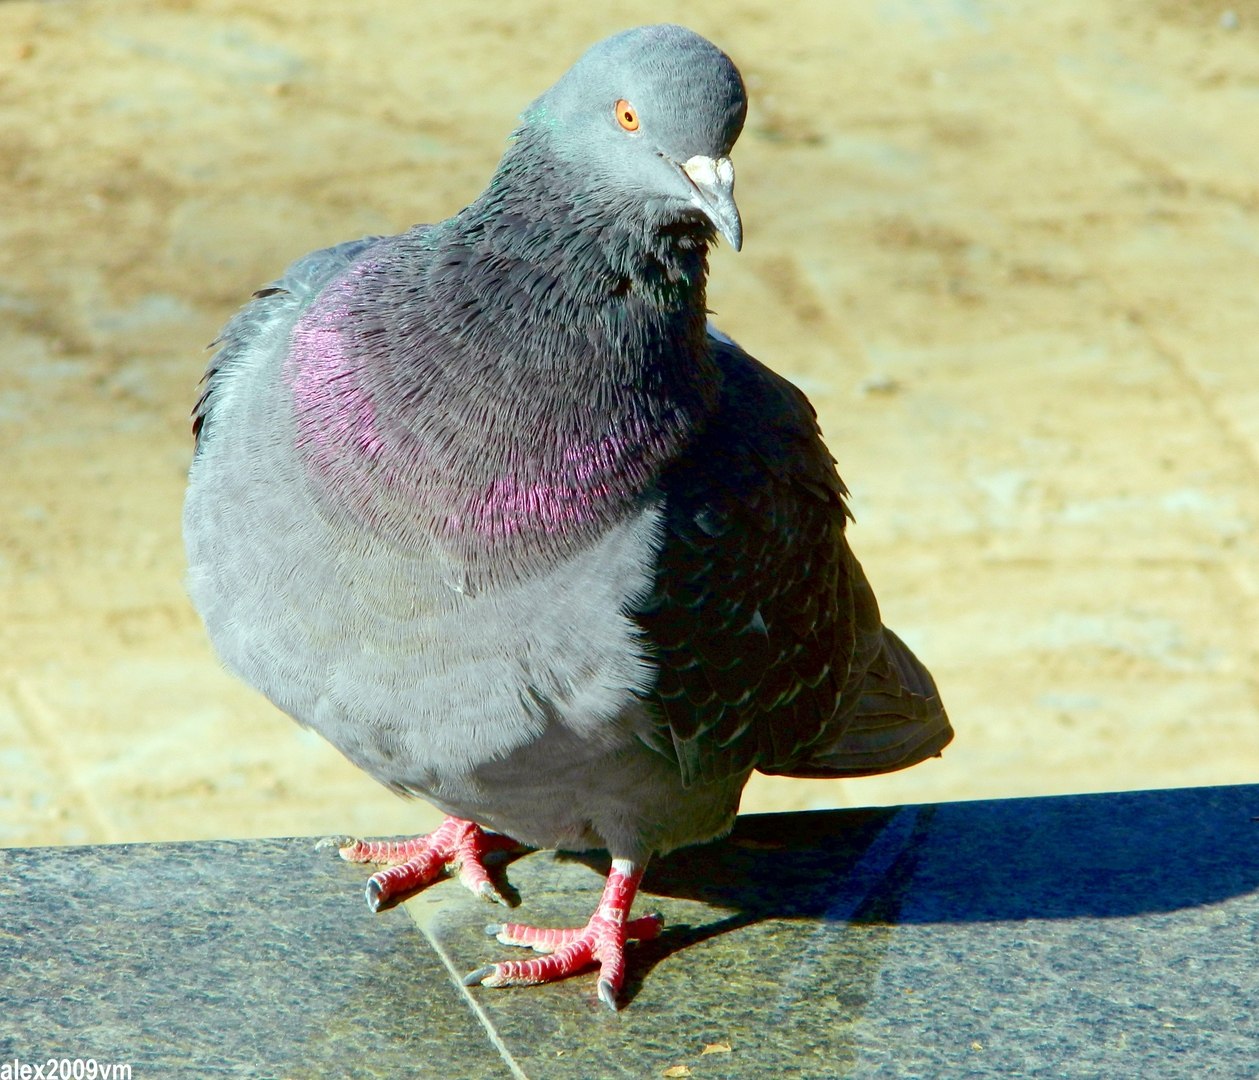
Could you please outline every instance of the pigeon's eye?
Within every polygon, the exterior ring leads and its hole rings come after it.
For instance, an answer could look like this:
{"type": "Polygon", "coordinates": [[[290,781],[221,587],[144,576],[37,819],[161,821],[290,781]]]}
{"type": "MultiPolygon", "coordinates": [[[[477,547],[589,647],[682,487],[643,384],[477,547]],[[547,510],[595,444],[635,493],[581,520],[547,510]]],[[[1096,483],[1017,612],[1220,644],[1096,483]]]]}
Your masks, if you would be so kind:
{"type": "Polygon", "coordinates": [[[615,106],[615,114],[618,122],[622,128],[628,132],[636,132],[639,127],[639,120],[637,112],[633,105],[626,99],[619,99],[615,106]]]}

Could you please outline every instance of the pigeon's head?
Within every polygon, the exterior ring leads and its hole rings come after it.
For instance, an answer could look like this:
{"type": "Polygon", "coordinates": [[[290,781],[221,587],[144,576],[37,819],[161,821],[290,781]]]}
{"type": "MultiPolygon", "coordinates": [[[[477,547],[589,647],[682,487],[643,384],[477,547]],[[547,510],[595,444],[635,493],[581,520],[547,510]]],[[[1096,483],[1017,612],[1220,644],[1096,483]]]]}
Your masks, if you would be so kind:
{"type": "Polygon", "coordinates": [[[538,98],[525,113],[521,132],[545,136],[552,152],[578,169],[586,182],[614,202],[624,202],[626,215],[645,214],[651,226],[704,218],[737,250],[741,247],[741,221],[733,196],[734,170],[728,155],[743,126],[747,107],[742,77],[729,57],[702,36],[677,25],[652,25],[623,32],[592,46],[555,85],[538,98]]]}

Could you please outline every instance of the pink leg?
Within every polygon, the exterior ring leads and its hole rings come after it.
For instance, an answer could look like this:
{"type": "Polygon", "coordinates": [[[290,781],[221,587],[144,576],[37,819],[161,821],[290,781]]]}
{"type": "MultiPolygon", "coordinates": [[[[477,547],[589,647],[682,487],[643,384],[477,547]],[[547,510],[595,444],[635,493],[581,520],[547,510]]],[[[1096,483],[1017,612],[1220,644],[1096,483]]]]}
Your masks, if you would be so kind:
{"type": "Polygon", "coordinates": [[[465,977],[464,984],[497,987],[515,985],[532,985],[567,977],[596,962],[600,965],[598,996],[610,1009],[617,1010],[616,998],[625,978],[624,946],[627,940],[647,940],[657,937],[663,920],[655,914],[630,920],[628,916],[645,867],[626,860],[616,859],[612,864],[599,905],[585,927],[573,929],[543,929],[515,924],[491,925],[486,930],[504,944],[527,946],[548,955],[533,960],[504,962],[483,967],[465,977]]]}
{"type": "Polygon", "coordinates": [[[367,904],[373,912],[384,910],[436,880],[446,871],[457,871],[460,881],[475,894],[499,903],[507,903],[492,883],[484,864],[484,856],[492,851],[514,849],[520,846],[509,837],[487,832],[473,822],[447,817],[434,833],[401,842],[366,841],[358,840],[340,849],[341,858],[351,862],[393,865],[372,875],[367,884],[367,904]]]}

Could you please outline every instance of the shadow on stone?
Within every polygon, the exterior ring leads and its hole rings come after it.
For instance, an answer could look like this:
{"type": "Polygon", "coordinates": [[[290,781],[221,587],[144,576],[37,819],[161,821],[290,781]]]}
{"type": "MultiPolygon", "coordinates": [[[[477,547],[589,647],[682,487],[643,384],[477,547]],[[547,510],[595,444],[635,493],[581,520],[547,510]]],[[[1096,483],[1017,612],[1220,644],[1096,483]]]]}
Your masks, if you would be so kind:
{"type": "Polygon", "coordinates": [[[850,922],[955,923],[991,921],[1128,917],[1197,907],[1259,890],[1259,798],[1248,814],[1232,788],[1161,791],[850,811],[744,816],[726,841],[675,853],[654,863],[644,885],[650,893],[698,900],[754,918],[842,918],[850,922]],[[873,890],[854,904],[836,903],[846,883],[869,883],[873,890]],[[867,881],[870,870],[882,870],[876,883],[867,881]]]}

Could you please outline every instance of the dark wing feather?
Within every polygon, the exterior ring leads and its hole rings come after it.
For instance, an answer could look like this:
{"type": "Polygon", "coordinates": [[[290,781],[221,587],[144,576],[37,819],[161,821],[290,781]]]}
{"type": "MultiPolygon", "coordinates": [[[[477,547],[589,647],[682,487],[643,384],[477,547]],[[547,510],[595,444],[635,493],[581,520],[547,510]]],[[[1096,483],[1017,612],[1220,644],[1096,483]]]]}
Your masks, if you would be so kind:
{"type": "Polygon", "coordinates": [[[939,751],[951,734],[933,682],[911,653],[882,626],[876,600],[844,536],[847,494],[817,429],[815,414],[803,393],[730,343],[712,340],[725,378],[718,411],[684,456],[662,476],[666,527],[653,591],[634,611],[660,669],[651,697],[660,724],[647,738],[652,746],[677,761],[686,783],[730,776],[754,767],[766,772],[804,776],[839,776],[898,769],[939,751]]]}
{"type": "Polygon", "coordinates": [[[207,437],[215,399],[244,349],[248,346],[277,319],[291,312],[293,317],[334,277],[355,261],[381,238],[372,236],[312,252],[292,264],[281,278],[255,292],[251,300],[226,325],[219,335],[208,347],[216,350],[201,382],[201,391],[192,413],[192,430],[199,450],[207,437]]]}

